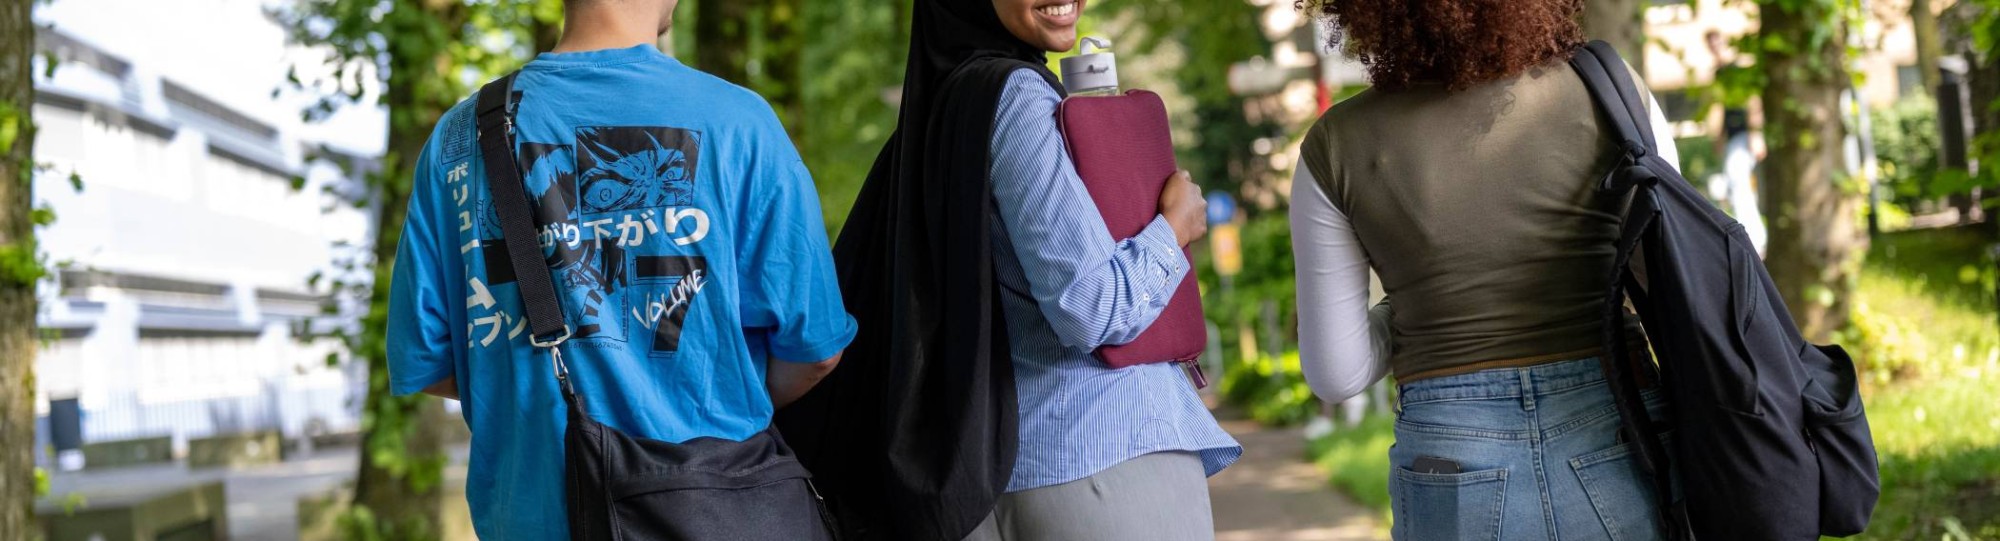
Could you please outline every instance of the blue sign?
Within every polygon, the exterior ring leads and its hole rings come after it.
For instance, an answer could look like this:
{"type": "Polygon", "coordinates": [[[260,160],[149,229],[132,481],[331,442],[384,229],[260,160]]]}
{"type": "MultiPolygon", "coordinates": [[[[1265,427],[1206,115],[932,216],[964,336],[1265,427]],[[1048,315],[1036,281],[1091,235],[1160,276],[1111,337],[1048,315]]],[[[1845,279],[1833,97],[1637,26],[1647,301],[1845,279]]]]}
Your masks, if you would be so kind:
{"type": "Polygon", "coordinates": [[[1236,203],[1233,197],[1224,191],[1211,191],[1206,195],[1207,209],[1207,220],[1210,225],[1226,223],[1232,220],[1236,213],[1236,203]]]}

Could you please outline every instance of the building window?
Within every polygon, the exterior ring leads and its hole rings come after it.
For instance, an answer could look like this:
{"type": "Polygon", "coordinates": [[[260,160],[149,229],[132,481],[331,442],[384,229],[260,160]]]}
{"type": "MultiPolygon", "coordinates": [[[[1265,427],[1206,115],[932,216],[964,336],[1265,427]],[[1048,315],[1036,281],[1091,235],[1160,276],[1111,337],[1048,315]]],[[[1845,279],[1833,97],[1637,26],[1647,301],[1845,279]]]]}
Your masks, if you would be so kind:
{"type": "Polygon", "coordinates": [[[1905,96],[1917,92],[1923,92],[1923,79],[1920,67],[1913,65],[1903,65],[1896,68],[1898,96],[1905,96]]]}
{"type": "Polygon", "coordinates": [[[258,394],[265,366],[260,366],[259,360],[269,360],[275,356],[260,346],[255,336],[193,333],[161,336],[143,329],[137,348],[134,386],[139,392],[142,403],[158,403],[249,396],[258,394]]]}

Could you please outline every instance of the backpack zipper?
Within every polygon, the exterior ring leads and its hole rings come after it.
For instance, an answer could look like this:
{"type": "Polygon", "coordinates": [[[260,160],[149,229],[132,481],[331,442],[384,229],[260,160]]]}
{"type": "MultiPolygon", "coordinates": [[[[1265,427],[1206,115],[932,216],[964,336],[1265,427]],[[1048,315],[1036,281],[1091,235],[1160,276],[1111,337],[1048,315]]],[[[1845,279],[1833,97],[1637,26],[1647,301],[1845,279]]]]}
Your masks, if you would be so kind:
{"type": "Polygon", "coordinates": [[[823,526],[835,541],[839,541],[842,537],[839,529],[827,503],[810,478],[804,479],[809,491],[814,498],[823,526]]]}

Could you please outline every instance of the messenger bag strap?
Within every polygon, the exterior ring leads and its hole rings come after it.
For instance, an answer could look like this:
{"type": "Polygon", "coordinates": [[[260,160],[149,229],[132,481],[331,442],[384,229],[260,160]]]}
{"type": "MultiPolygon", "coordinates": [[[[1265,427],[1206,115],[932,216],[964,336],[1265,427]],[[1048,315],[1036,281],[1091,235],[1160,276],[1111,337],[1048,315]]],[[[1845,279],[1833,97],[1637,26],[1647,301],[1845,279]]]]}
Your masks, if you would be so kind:
{"type": "Polygon", "coordinates": [[[551,273],[538,243],[534,216],[514,153],[513,118],[506,109],[512,93],[512,84],[518,72],[514,72],[485,85],[478,93],[475,109],[479,143],[484,163],[489,194],[499,222],[503,243],[519,294],[523,302],[532,345],[550,352],[552,364],[566,399],[573,398],[566,367],[562,362],[560,347],[571,335],[551,273]]]}

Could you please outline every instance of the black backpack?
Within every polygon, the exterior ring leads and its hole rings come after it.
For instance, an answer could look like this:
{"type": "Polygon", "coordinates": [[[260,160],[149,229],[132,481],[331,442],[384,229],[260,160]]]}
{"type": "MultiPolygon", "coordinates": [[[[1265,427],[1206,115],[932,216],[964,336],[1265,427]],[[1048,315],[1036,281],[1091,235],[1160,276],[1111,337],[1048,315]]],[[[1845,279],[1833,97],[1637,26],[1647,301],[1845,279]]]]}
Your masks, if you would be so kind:
{"type": "Polygon", "coordinates": [[[1707,201],[1657,152],[1640,96],[1623,61],[1608,44],[1593,41],[1571,59],[1623,153],[1623,159],[1597,188],[1630,196],[1604,311],[1605,368],[1623,422],[1622,439],[1634,443],[1635,463],[1652,478],[1668,538],[1784,540],[1851,535],[1865,528],[1879,495],[1877,461],[1851,358],[1839,346],[1817,346],[1805,342],[1741,224],[1707,201]],[[1655,421],[1644,408],[1622,331],[1623,305],[1630,298],[1658,359],[1671,419],[1655,421]],[[1636,252],[1642,252],[1643,286],[1628,265],[1636,252]],[[1676,503],[1672,489],[1676,474],[1682,498],[1676,503]],[[1673,430],[1671,451],[1659,435],[1673,430]]]}

